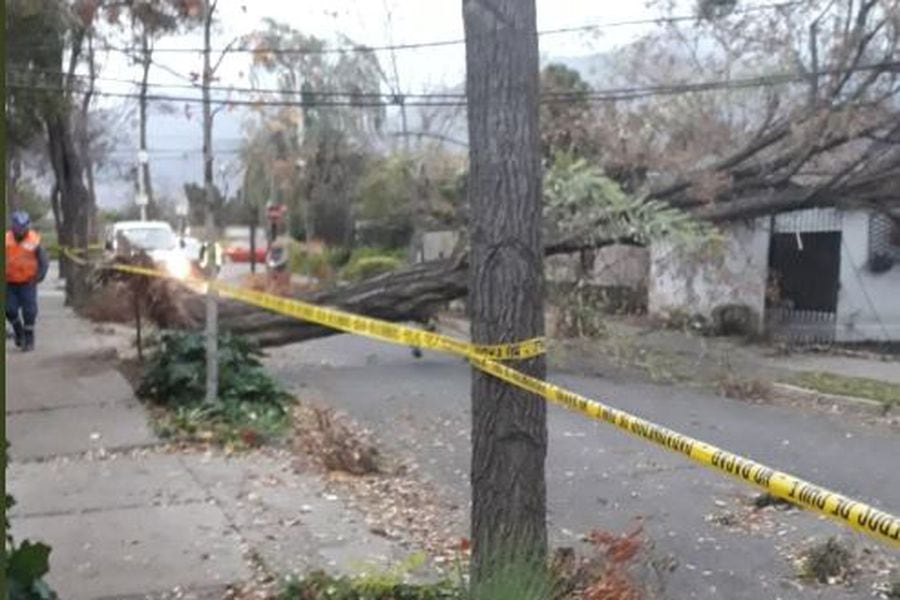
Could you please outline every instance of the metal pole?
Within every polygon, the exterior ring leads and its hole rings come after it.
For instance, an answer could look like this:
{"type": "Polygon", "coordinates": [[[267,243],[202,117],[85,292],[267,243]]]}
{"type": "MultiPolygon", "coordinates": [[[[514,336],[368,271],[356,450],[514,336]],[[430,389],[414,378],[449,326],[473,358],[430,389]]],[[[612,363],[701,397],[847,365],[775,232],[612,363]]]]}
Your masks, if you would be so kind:
{"type": "Polygon", "coordinates": [[[142,145],[139,150],[138,155],[138,202],[140,210],[140,221],[147,221],[147,205],[146,184],[144,176],[145,170],[145,166],[148,160],[147,150],[142,145]]]}
{"type": "Polygon", "coordinates": [[[214,196],[213,189],[212,120],[210,97],[210,82],[212,74],[210,64],[210,43],[212,12],[210,0],[204,0],[204,37],[202,82],[203,86],[203,136],[205,203],[206,272],[208,282],[206,300],[206,388],[205,399],[210,405],[218,400],[218,350],[217,295],[215,285],[218,258],[215,243],[215,227],[213,209],[214,196]]]}

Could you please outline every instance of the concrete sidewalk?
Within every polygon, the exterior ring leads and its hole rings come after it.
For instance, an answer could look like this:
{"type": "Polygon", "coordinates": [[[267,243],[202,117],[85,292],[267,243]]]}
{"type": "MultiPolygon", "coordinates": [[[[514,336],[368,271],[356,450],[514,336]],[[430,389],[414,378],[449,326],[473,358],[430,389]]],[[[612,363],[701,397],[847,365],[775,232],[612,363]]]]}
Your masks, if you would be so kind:
{"type": "Polygon", "coordinates": [[[110,598],[169,598],[177,588],[182,597],[222,598],[229,585],[248,580],[254,574],[249,557],[278,575],[318,568],[347,572],[363,562],[388,563],[404,555],[398,546],[369,532],[363,517],[346,509],[342,502],[324,491],[324,484],[313,475],[295,473],[288,455],[255,453],[232,458],[210,454],[176,454],[163,447],[150,428],[147,415],[116,366],[115,344],[63,306],[63,297],[51,285],[41,292],[36,352],[23,355],[8,343],[6,425],[12,463],[7,470],[7,489],[18,500],[11,517],[13,536],[44,541],[52,546],[50,584],[67,600],[110,598]]]}

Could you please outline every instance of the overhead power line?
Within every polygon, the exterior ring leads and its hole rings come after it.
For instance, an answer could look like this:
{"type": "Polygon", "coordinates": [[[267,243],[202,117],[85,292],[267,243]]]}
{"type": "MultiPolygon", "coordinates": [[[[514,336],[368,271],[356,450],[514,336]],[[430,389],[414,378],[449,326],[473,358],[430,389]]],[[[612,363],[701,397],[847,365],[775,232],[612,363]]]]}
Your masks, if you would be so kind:
{"type": "MultiPolygon", "coordinates": [[[[650,97],[723,90],[733,90],[769,87],[809,81],[810,73],[778,73],[745,78],[725,80],[718,79],[699,82],[597,89],[585,92],[543,92],[539,101],[546,104],[567,103],[631,101],[650,97]]],[[[354,92],[325,91],[320,93],[326,100],[313,100],[226,98],[215,98],[210,101],[217,106],[290,107],[343,107],[372,108],[396,106],[402,104],[408,107],[464,107],[466,103],[464,94],[411,94],[412,101],[407,101],[403,94],[374,94],[362,97],[354,92]]],[[[900,69],[900,61],[882,61],[877,63],[858,65],[851,69],[823,69],[816,72],[819,76],[878,70],[888,71],[900,69]]],[[[145,97],[148,101],[167,102],[202,103],[202,98],[193,96],[182,96],[167,94],[149,93],[145,97]]],[[[14,89],[63,93],[65,88],[10,81],[7,86],[14,89]]],[[[96,96],[138,99],[142,96],[135,92],[114,92],[94,90],[96,96]]]]}
{"type": "MultiPolygon", "coordinates": [[[[261,49],[257,46],[240,46],[212,49],[211,52],[219,54],[242,53],[258,53],[300,55],[317,55],[363,53],[420,49],[464,45],[466,40],[462,38],[370,46],[360,44],[343,46],[332,48],[307,48],[293,47],[261,49]]],[[[541,30],[537,32],[537,36],[545,36],[594,31],[606,29],[645,25],[660,25],[684,22],[701,21],[702,17],[695,14],[596,23],[541,30]]],[[[728,16],[783,9],[802,4],[797,0],[784,2],[764,4],[733,10],[728,16]]],[[[153,48],[154,53],[176,54],[185,53],[195,54],[204,52],[202,48],[164,48],[153,48]]],[[[134,54],[138,48],[116,46],[108,44],[100,46],[99,50],[113,51],[134,54]]]]}

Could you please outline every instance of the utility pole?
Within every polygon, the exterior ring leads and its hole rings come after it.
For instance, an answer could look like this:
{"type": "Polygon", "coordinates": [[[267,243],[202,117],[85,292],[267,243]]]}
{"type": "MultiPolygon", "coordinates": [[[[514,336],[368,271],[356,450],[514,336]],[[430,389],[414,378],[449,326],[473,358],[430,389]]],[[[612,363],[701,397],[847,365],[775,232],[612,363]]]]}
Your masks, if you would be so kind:
{"type": "MultiPolygon", "coordinates": [[[[470,236],[471,242],[469,300],[472,340],[476,344],[510,343],[544,335],[543,292],[542,188],[538,119],[538,88],[539,63],[535,0],[462,0],[466,43],[466,90],[468,99],[470,236]]],[[[473,552],[471,574],[473,598],[486,598],[490,584],[517,569],[519,577],[545,569],[547,548],[545,462],[547,447],[546,407],[543,399],[475,369],[472,374],[472,408],[471,519],[473,552]]],[[[521,372],[543,379],[546,372],[544,356],[510,363],[521,372]]]]}
{"type": "Polygon", "coordinates": [[[218,398],[218,335],[217,292],[215,286],[218,258],[215,241],[213,160],[212,147],[212,115],[210,94],[211,72],[210,54],[211,50],[211,26],[214,7],[209,0],[203,0],[204,12],[204,39],[202,84],[203,106],[203,142],[204,164],[205,209],[206,267],[206,276],[208,281],[206,299],[206,390],[205,399],[208,404],[214,404],[218,398]]]}
{"type": "Polygon", "coordinates": [[[144,145],[144,138],[141,139],[141,147],[138,153],[138,194],[136,202],[140,209],[140,221],[147,221],[147,207],[149,203],[149,197],[146,190],[144,173],[149,171],[149,156],[144,145]]]}

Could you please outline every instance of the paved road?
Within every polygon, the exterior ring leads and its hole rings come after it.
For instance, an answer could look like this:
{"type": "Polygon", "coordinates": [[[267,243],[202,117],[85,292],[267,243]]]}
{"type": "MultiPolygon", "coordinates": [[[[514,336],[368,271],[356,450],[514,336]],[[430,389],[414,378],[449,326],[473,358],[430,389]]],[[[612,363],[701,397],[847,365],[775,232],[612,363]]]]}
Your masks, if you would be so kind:
{"type": "MultiPolygon", "coordinates": [[[[875,544],[828,521],[796,510],[768,513],[755,532],[741,531],[708,521],[708,515],[729,510],[744,515],[754,490],[641,441],[557,407],[549,410],[548,496],[550,532],[555,544],[572,545],[575,537],[596,527],[623,531],[634,518],[643,517],[658,556],[674,555],[680,565],[666,576],[667,598],[728,598],[732,600],[871,597],[870,582],[861,582],[852,588],[799,585],[784,552],[811,536],[843,535],[859,547],[875,544]]],[[[468,497],[469,431],[469,370],[459,359],[428,353],[421,361],[412,359],[408,350],[346,335],[273,350],[268,361],[281,380],[302,394],[304,385],[377,432],[383,443],[396,452],[415,455],[424,473],[464,506],[468,497]]],[[[554,381],[669,427],[828,486],[896,513],[900,508],[900,484],[895,463],[900,453],[900,436],[832,416],[781,407],[752,405],[678,388],[641,384],[612,383],[596,378],[553,376],[554,381]]]]}

